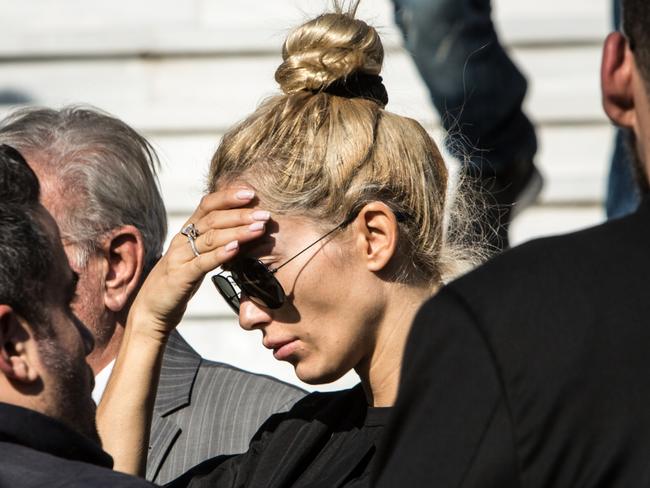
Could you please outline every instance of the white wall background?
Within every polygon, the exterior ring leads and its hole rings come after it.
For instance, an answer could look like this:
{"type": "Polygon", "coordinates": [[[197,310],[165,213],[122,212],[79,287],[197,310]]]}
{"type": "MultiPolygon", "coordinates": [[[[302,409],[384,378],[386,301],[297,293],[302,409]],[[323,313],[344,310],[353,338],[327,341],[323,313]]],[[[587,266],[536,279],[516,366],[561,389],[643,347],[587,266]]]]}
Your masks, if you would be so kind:
{"type": "MultiPolygon", "coordinates": [[[[280,59],[280,47],[287,30],[327,6],[326,0],[243,0],[228,2],[221,0],[0,0],[0,85],[0,117],[16,105],[25,103],[58,107],[70,103],[91,103],[120,117],[148,136],[160,152],[165,167],[160,179],[169,214],[171,232],[176,232],[200,197],[208,161],[226,128],[253,110],[259,101],[276,90],[272,75],[280,59]]],[[[540,204],[523,214],[513,227],[514,243],[538,236],[585,227],[604,219],[601,207],[613,131],[601,110],[598,75],[601,44],[610,27],[610,0],[493,0],[495,18],[503,40],[531,82],[526,108],[539,127],[540,151],[537,160],[547,179],[540,204]]],[[[261,344],[257,333],[243,333],[208,281],[192,302],[180,330],[204,356],[298,383],[289,364],[277,363],[261,344]]],[[[393,21],[390,0],[363,0],[359,16],[380,27],[387,50],[384,75],[391,99],[388,109],[420,119],[439,141],[438,119],[408,55],[403,50],[393,21]]],[[[320,389],[335,388],[356,382],[352,374],[336,383],[320,389]]]]}

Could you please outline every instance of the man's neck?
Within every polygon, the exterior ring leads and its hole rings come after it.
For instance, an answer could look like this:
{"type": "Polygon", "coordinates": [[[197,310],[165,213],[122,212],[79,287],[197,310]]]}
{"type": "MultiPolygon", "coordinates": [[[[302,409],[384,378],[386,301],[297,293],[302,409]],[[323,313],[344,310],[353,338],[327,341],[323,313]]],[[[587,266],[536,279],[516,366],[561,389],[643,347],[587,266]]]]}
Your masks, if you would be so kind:
{"type": "Polygon", "coordinates": [[[110,363],[116,358],[123,338],[124,330],[124,326],[119,323],[115,326],[115,330],[109,341],[104,345],[97,345],[90,355],[87,357],[87,361],[93,371],[94,375],[96,375],[100,372],[110,363]]]}

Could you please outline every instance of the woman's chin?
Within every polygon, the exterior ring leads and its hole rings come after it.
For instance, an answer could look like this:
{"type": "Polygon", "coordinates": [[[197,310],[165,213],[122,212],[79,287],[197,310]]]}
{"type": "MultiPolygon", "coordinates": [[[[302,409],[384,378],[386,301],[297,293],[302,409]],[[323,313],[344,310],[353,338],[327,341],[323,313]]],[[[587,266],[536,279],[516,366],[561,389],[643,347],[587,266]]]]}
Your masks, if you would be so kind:
{"type": "Polygon", "coordinates": [[[303,382],[310,385],[319,385],[333,382],[341,378],[346,372],[346,371],[341,372],[333,370],[320,368],[311,368],[304,364],[299,363],[295,365],[295,372],[297,377],[303,382]]]}

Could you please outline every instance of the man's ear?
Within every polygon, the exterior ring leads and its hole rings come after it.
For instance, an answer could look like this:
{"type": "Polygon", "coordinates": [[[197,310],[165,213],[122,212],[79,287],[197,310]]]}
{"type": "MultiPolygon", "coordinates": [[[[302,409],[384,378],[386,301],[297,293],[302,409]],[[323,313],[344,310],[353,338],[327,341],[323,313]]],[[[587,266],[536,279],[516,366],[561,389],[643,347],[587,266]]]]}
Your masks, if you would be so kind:
{"type": "Polygon", "coordinates": [[[40,378],[39,371],[35,368],[36,364],[35,359],[32,355],[35,349],[31,336],[19,319],[14,310],[9,306],[4,304],[0,306],[0,372],[10,380],[28,384],[33,383],[40,378]]]}
{"type": "Polygon", "coordinates": [[[378,272],[385,269],[395,254],[399,238],[399,231],[397,219],[392,211],[385,203],[376,201],[365,205],[354,222],[355,227],[359,232],[359,242],[369,271],[378,272]]]}
{"type": "Polygon", "coordinates": [[[636,118],[633,85],[634,72],[636,66],[633,54],[625,37],[620,32],[613,32],[607,38],[604,45],[601,69],[601,78],[602,100],[604,110],[613,123],[623,128],[633,128],[636,123],[636,118]]]}
{"type": "Polygon", "coordinates": [[[108,235],[103,242],[102,249],[105,261],[104,270],[105,274],[104,287],[104,301],[107,308],[116,313],[122,311],[127,305],[138,289],[143,272],[145,251],[142,235],[138,229],[130,224],[113,230],[108,235]]]}

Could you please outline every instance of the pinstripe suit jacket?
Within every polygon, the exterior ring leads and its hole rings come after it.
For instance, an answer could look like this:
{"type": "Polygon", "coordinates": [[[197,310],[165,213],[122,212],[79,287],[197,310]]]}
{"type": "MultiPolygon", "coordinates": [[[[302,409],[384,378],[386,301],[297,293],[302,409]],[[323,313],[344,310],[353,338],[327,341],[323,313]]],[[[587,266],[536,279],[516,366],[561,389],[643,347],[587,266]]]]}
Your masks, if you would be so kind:
{"type": "Polygon", "coordinates": [[[294,403],[306,394],[303,390],[270,377],[247,372],[228,365],[205,360],[175,331],[170,337],[165,351],[151,429],[146,478],[158,484],[163,484],[174,479],[195,465],[209,458],[222,454],[246,452],[250,440],[265,420],[274,413],[288,410],[294,403]]]}

